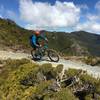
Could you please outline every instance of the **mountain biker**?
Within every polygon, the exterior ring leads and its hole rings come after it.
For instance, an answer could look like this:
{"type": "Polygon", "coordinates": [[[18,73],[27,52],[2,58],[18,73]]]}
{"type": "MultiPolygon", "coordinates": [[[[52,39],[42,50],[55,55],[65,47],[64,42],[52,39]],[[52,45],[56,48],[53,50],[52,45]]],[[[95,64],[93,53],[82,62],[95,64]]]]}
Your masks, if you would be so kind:
{"type": "Polygon", "coordinates": [[[35,50],[40,47],[41,47],[43,42],[48,42],[48,40],[46,36],[44,31],[33,31],[33,35],[30,36],[30,43],[33,49],[35,50]]]}
{"type": "Polygon", "coordinates": [[[36,61],[39,60],[41,60],[43,56],[47,55],[51,61],[58,62],[59,61],[59,57],[57,53],[53,50],[48,49],[48,44],[47,46],[48,41],[47,36],[45,35],[47,35],[45,31],[34,31],[31,33],[33,33],[30,37],[30,42],[33,49],[34,50],[31,50],[32,59],[36,61]]]}

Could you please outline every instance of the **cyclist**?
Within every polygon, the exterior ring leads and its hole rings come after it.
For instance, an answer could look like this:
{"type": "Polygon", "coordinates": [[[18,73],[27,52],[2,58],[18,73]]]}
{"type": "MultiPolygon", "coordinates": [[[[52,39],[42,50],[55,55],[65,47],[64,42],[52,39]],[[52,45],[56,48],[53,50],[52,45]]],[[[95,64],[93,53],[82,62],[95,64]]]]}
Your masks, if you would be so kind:
{"type": "Polygon", "coordinates": [[[48,40],[44,31],[33,31],[33,35],[30,36],[30,43],[33,49],[35,50],[43,45],[44,42],[48,42],[48,40]]]}

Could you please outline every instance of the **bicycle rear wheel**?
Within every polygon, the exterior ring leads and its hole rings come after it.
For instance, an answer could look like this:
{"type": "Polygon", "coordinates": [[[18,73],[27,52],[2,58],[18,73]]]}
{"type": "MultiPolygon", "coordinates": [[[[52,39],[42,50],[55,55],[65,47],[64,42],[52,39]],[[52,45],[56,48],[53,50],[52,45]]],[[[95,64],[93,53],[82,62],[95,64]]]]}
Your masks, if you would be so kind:
{"type": "Polygon", "coordinates": [[[54,62],[58,62],[59,60],[59,56],[56,51],[49,49],[48,52],[48,56],[50,60],[54,62]]]}
{"type": "Polygon", "coordinates": [[[38,56],[34,50],[31,50],[31,53],[33,60],[41,60],[42,56],[38,54],[38,56]]]}

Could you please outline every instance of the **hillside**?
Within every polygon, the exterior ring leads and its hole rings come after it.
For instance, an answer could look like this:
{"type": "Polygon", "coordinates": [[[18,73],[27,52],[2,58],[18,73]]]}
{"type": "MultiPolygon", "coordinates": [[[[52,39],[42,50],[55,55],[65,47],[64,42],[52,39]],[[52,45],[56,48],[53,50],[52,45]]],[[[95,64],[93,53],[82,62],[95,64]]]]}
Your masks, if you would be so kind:
{"type": "Polygon", "coordinates": [[[95,34],[86,32],[84,31],[81,31],[77,32],[73,32],[69,35],[72,37],[76,40],[79,41],[80,45],[84,46],[85,47],[86,47],[90,54],[100,56],[100,35],[95,34]]]}
{"type": "MultiPolygon", "coordinates": [[[[83,55],[87,55],[100,56],[100,35],[95,35],[97,34],[90,33],[83,31],[74,32],[70,33],[58,32],[51,32],[45,31],[47,34],[48,32],[47,36],[49,40],[49,48],[52,48],[56,50],[62,55],[74,55],[78,56],[83,55]]],[[[14,22],[8,19],[0,19],[0,46],[1,50],[3,48],[13,48],[13,49],[30,51],[31,48],[29,44],[29,38],[32,33],[31,31],[24,29],[19,26],[14,22]]]]}
{"type": "Polygon", "coordinates": [[[50,34],[48,36],[50,42],[49,43],[49,47],[54,48],[59,52],[61,53],[59,54],[66,55],[77,55],[75,56],[82,55],[89,55],[89,53],[87,49],[88,48],[82,45],[81,46],[79,42],[81,41],[79,41],[73,37],[72,37],[70,33],[58,32],[50,32],[50,34]]]}
{"type": "Polygon", "coordinates": [[[51,45],[50,43],[50,47],[54,48],[59,51],[65,54],[78,55],[87,55],[100,56],[100,35],[95,34],[86,32],[84,31],[80,31],[76,32],[69,33],[59,32],[54,32],[50,33],[48,38],[49,38],[51,45]]]}
{"type": "Polygon", "coordinates": [[[13,21],[9,19],[0,19],[0,46],[1,50],[3,48],[9,47],[7,48],[19,49],[19,51],[22,47],[22,49],[26,49],[27,48],[28,50],[29,47],[28,38],[30,34],[30,31],[24,29],[19,26],[13,21]]]}

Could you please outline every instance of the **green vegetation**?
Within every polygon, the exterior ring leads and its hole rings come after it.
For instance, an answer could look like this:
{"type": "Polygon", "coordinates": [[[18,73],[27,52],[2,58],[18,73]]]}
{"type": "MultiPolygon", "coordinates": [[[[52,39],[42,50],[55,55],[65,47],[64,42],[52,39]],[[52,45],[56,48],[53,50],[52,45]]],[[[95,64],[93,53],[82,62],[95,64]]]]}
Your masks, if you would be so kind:
{"type": "Polygon", "coordinates": [[[19,49],[19,50],[22,49],[26,49],[27,47],[27,50],[30,46],[29,45],[29,36],[31,33],[31,32],[20,27],[14,22],[10,20],[6,19],[8,20],[0,19],[0,47],[4,47],[3,48],[5,47],[19,49]]]}
{"type": "Polygon", "coordinates": [[[88,57],[84,57],[82,60],[83,62],[89,65],[96,66],[100,66],[100,58],[99,57],[91,56],[86,56],[88,57]]]}
{"type": "MultiPolygon", "coordinates": [[[[74,94],[72,90],[73,86],[72,88],[64,87],[59,87],[56,83],[56,79],[62,71],[63,69],[63,65],[59,65],[55,68],[53,68],[51,64],[44,64],[40,66],[36,64],[32,63],[28,60],[27,59],[17,60],[13,60],[9,59],[7,60],[1,61],[3,65],[3,68],[0,74],[0,99],[3,100],[39,100],[69,100],[70,97],[70,100],[78,100],[78,98],[74,96],[74,94]]],[[[80,81],[82,86],[83,85],[86,83],[90,83],[94,85],[96,89],[95,90],[96,93],[100,93],[100,80],[92,77],[85,73],[86,74],[79,75],[80,81]]],[[[79,72],[81,72],[80,70],[70,69],[68,70],[66,70],[65,73],[66,78],[68,78],[77,75],[78,77],[79,72]]],[[[92,94],[91,93],[85,97],[87,99],[85,100],[89,100],[89,98],[92,98],[92,94]]],[[[77,86],[79,86],[81,85],[77,83],[77,86]]]]}
{"type": "MultiPolygon", "coordinates": [[[[80,45],[83,45],[81,46],[86,47],[84,48],[88,51],[89,55],[96,56],[100,56],[100,45],[99,47],[100,43],[100,35],[98,35],[96,34],[83,31],[78,31],[80,32],[75,31],[77,32],[71,32],[73,33],[69,36],[73,37],[75,41],[79,41],[80,45]]],[[[83,53],[87,53],[85,52],[84,52],[83,53]]],[[[84,54],[86,55],[88,54],[84,54]]]]}
{"type": "Polygon", "coordinates": [[[54,99],[52,100],[69,100],[70,97],[70,100],[79,100],[76,98],[75,97],[67,87],[66,89],[62,89],[62,90],[54,94],[54,99]]]}
{"type": "Polygon", "coordinates": [[[73,98],[70,100],[74,100],[75,97],[74,96],[70,91],[71,90],[61,90],[61,94],[63,95],[61,98],[61,99],[59,97],[60,92],[54,92],[51,90],[49,91],[50,93],[47,92],[50,85],[52,85],[53,81],[51,79],[56,77],[57,73],[55,68],[53,68],[51,64],[45,64],[41,66],[34,64],[33,64],[28,60],[24,59],[20,60],[13,60],[9,59],[5,61],[3,61],[5,65],[4,64],[4,69],[0,75],[0,99],[6,100],[7,99],[14,100],[12,99],[19,100],[32,100],[38,97],[39,98],[44,98],[44,100],[48,100],[45,98],[51,98],[52,95],[52,100],[56,100],[62,100],[63,96],[67,96],[64,98],[68,99],[68,97],[73,98]],[[47,80],[44,80],[43,76],[46,75],[47,80]],[[6,70],[6,74],[5,72],[6,70]],[[66,91],[68,92],[65,92],[66,91]]]}

